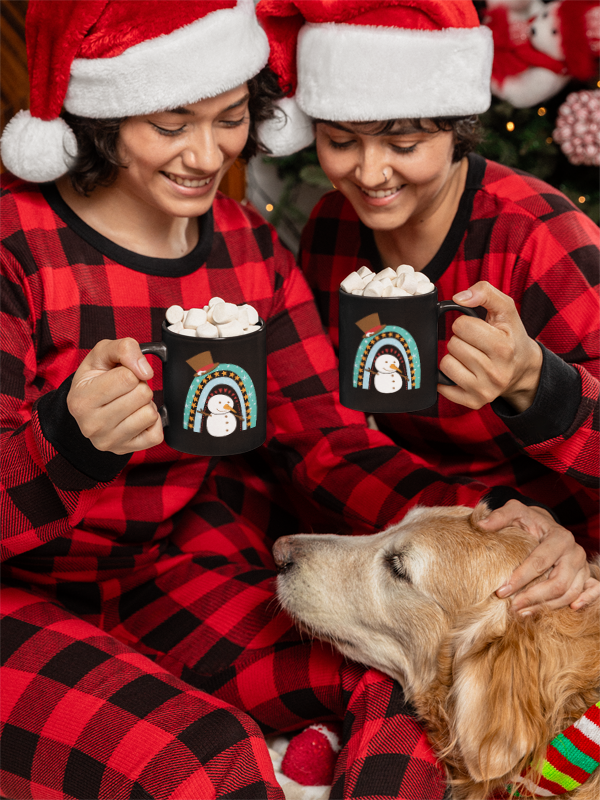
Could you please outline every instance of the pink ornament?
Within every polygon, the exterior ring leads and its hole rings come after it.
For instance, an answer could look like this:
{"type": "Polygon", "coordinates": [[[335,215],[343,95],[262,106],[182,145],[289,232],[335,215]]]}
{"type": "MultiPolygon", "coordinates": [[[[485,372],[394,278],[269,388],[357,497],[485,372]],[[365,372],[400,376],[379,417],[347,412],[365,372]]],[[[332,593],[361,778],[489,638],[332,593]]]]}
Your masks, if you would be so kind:
{"type": "Polygon", "coordinates": [[[565,101],[559,108],[553,139],[560,145],[563,152],[572,164],[577,165],[581,164],[594,165],[600,162],[600,90],[582,90],[568,95],[565,101]]]}

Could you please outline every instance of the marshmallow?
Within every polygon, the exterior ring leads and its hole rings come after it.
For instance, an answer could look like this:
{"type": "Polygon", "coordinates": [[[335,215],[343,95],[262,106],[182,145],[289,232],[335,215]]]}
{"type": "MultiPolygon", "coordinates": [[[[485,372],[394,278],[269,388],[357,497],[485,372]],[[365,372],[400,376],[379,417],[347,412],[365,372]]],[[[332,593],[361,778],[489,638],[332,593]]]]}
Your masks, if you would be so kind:
{"type": "Polygon", "coordinates": [[[221,302],[213,305],[212,308],[212,320],[214,324],[220,325],[232,322],[237,318],[238,308],[234,303],[221,302]]]}
{"type": "Polygon", "coordinates": [[[195,336],[203,338],[217,338],[219,335],[218,328],[214,325],[209,322],[205,322],[204,324],[198,326],[195,331],[195,336]]]}
{"type": "Polygon", "coordinates": [[[374,274],[372,270],[365,265],[356,270],[358,271],[357,272],[361,278],[364,278],[369,275],[373,275],[374,274]]]}
{"type": "Polygon", "coordinates": [[[415,272],[415,277],[418,282],[430,283],[429,278],[421,272],[415,272]]]}
{"type": "Polygon", "coordinates": [[[360,275],[356,272],[351,272],[341,283],[340,285],[343,290],[348,293],[351,293],[353,289],[357,288],[362,287],[362,279],[360,275]]]}
{"type": "Polygon", "coordinates": [[[381,284],[382,287],[389,287],[393,285],[391,280],[387,277],[386,277],[381,280],[377,281],[381,284]]]}
{"type": "Polygon", "coordinates": [[[363,292],[364,293],[362,288],[358,289],[356,289],[352,290],[351,294],[354,295],[358,295],[363,296],[363,292]]]}
{"type": "Polygon", "coordinates": [[[184,328],[191,329],[195,329],[206,322],[207,316],[206,312],[201,308],[193,308],[188,310],[185,316],[183,323],[184,328]]]}
{"type": "Polygon", "coordinates": [[[397,277],[396,271],[390,268],[386,268],[375,275],[375,279],[381,281],[387,278],[392,279],[397,277]]]}
{"type": "Polygon", "coordinates": [[[241,335],[245,332],[241,325],[237,319],[233,319],[222,324],[218,324],[217,326],[219,337],[226,338],[241,335]]]}
{"type": "Polygon", "coordinates": [[[242,306],[241,305],[240,310],[244,309],[247,312],[249,324],[252,325],[257,325],[259,318],[258,313],[252,305],[246,304],[242,306]]]}
{"type": "Polygon", "coordinates": [[[218,297],[213,297],[204,308],[193,308],[186,311],[178,306],[170,306],[171,317],[180,315],[182,319],[169,325],[168,329],[176,333],[187,336],[195,336],[199,338],[214,338],[235,336],[253,332],[260,329],[258,313],[254,307],[248,304],[238,306],[233,303],[228,303],[218,297]]]}
{"type": "Polygon", "coordinates": [[[413,296],[408,293],[408,292],[401,288],[396,287],[392,287],[392,291],[390,296],[395,297],[408,297],[413,296]]]}
{"type": "Polygon", "coordinates": [[[362,284],[364,289],[367,285],[367,284],[374,280],[375,280],[376,276],[375,273],[371,272],[370,273],[366,275],[362,278],[362,284]]]}
{"type": "Polygon", "coordinates": [[[396,283],[397,288],[402,288],[410,294],[414,294],[416,289],[419,284],[414,273],[404,273],[400,276],[398,276],[396,283]]]}
{"type": "Polygon", "coordinates": [[[181,306],[177,305],[171,305],[167,310],[165,314],[166,321],[171,324],[171,325],[182,321],[184,316],[184,310],[181,306]]]}
{"type": "Polygon", "coordinates": [[[397,288],[393,286],[390,281],[390,285],[386,286],[383,290],[382,296],[385,297],[393,296],[392,293],[397,288]]]}
{"type": "Polygon", "coordinates": [[[424,295],[434,290],[434,286],[431,282],[427,281],[428,282],[422,282],[418,283],[417,287],[414,294],[417,295],[424,295]]]}
{"type": "Polygon", "coordinates": [[[364,290],[363,294],[364,296],[379,297],[383,296],[383,291],[385,287],[382,286],[380,281],[371,281],[364,290]]]}
{"type": "Polygon", "coordinates": [[[396,274],[399,275],[403,273],[412,273],[414,272],[414,268],[410,265],[406,264],[405,264],[398,266],[396,269],[396,274]]]}

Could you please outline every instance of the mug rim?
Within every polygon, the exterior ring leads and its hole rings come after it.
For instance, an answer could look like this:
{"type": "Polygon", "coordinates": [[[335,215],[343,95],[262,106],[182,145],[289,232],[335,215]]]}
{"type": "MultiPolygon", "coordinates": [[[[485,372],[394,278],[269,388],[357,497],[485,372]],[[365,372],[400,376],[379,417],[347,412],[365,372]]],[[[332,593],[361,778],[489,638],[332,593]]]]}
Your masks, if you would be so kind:
{"type": "Polygon", "coordinates": [[[373,300],[380,301],[399,301],[412,300],[431,297],[430,296],[437,292],[437,286],[434,285],[432,290],[431,290],[425,294],[419,295],[398,296],[394,297],[390,296],[375,296],[355,295],[346,291],[340,286],[339,289],[339,294],[347,297],[356,299],[360,301],[362,300],[373,301],[373,300]]]}

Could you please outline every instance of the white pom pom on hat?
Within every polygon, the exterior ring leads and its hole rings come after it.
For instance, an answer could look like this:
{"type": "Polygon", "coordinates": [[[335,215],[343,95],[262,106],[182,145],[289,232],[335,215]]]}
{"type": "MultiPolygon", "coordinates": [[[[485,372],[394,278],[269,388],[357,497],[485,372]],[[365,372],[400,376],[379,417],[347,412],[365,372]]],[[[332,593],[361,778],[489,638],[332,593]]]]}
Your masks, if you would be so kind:
{"type": "MultiPolygon", "coordinates": [[[[287,97],[293,97],[298,107],[309,118],[336,121],[367,121],[471,115],[485,111],[491,103],[490,79],[493,51],[492,31],[480,24],[474,5],[463,0],[283,0],[258,0],[257,15],[269,38],[270,46],[269,64],[287,97]]],[[[289,154],[290,143],[296,138],[285,126],[272,128],[269,147],[274,155],[289,154]],[[275,136],[278,131],[281,142],[281,150],[275,136]]],[[[290,113],[287,128],[295,123],[290,113]]]]}
{"type": "Polygon", "coordinates": [[[77,143],[74,133],[62,118],[46,121],[31,116],[29,111],[22,110],[15,115],[5,128],[2,138],[2,159],[6,168],[23,179],[34,182],[48,182],[56,179],[67,172],[73,162],[77,152],[77,143]]]}
{"type": "Polygon", "coordinates": [[[314,139],[313,123],[311,118],[302,111],[293,97],[283,97],[275,103],[275,117],[260,124],[257,133],[262,144],[273,154],[279,156],[290,155],[310,145],[314,139]]]}
{"type": "Polygon", "coordinates": [[[153,0],[150,15],[147,2],[120,2],[116,0],[30,0],[26,18],[26,34],[30,88],[30,110],[19,114],[5,127],[0,144],[3,162],[18,177],[35,182],[56,180],[67,172],[77,154],[76,136],[59,116],[63,106],[70,113],[85,117],[114,118],[153,113],[216,96],[240,85],[258,73],[267,62],[269,48],[266,36],[256,19],[253,0],[153,0]]]}

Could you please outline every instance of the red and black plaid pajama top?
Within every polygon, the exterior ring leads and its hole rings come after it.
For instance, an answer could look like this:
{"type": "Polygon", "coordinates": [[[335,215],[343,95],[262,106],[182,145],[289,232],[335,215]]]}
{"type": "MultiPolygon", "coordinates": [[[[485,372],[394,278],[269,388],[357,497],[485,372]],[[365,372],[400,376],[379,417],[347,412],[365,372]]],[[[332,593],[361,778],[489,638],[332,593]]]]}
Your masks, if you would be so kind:
{"type": "MultiPolygon", "coordinates": [[[[426,411],[375,416],[378,426],[427,468],[451,477],[474,479],[495,487],[510,486],[552,509],[562,524],[570,529],[589,552],[598,552],[598,480],[600,463],[598,437],[599,263],[599,228],[557,190],[530,175],[471,154],[466,185],[455,219],[440,249],[423,271],[437,287],[441,301],[483,279],[513,298],[529,335],[542,345],[544,358],[540,384],[533,406],[519,415],[501,398],[477,411],[457,405],[438,395],[438,402],[426,411]]],[[[340,280],[363,264],[378,272],[383,266],[371,230],[362,224],[349,202],[338,192],[328,193],[314,209],[301,238],[300,263],[315,296],[321,318],[336,347],[338,343],[338,295],[340,280]]],[[[439,357],[443,357],[451,331],[451,313],[440,320],[439,357]]]]}
{"type": "Polygon", "coordinates": [[[300,728],[315,719],[344,719],[344,735],[331,797],[442,798],[444,787],[437,764],[397,684],[378,672],[345,661],[328,646],[303,640],[274,602],[271,545],[278,536],[299,530],[298,515],[349,532],[369,532],[388,524],[416,503],[475,505],[489,489],[485,483],[439,473],[366,426],[363,415],[343,408],[337,398],[337,364],[301,271],[257,212],[218,194],[212,210],[199,220],[199,244],[189,255],[172,260],[144,257],[123,249],[92,230],[67,207],[53,184],[37,187],[5,174],[2,178],[2,614],[2,754],[0,794],[9,798],[156,798],[281,798],[262,734],[300,728]],[[215,294],[235,303],[250,302],[268,324],[268,425],[266,446],[242,457],[217,459],[189,456],[162,445],[126,457],[96,450],[82,434],[65,405],[71,378],[84,356],[101,338],[157,341],[167,306],[202,307],[215,294]]]}

